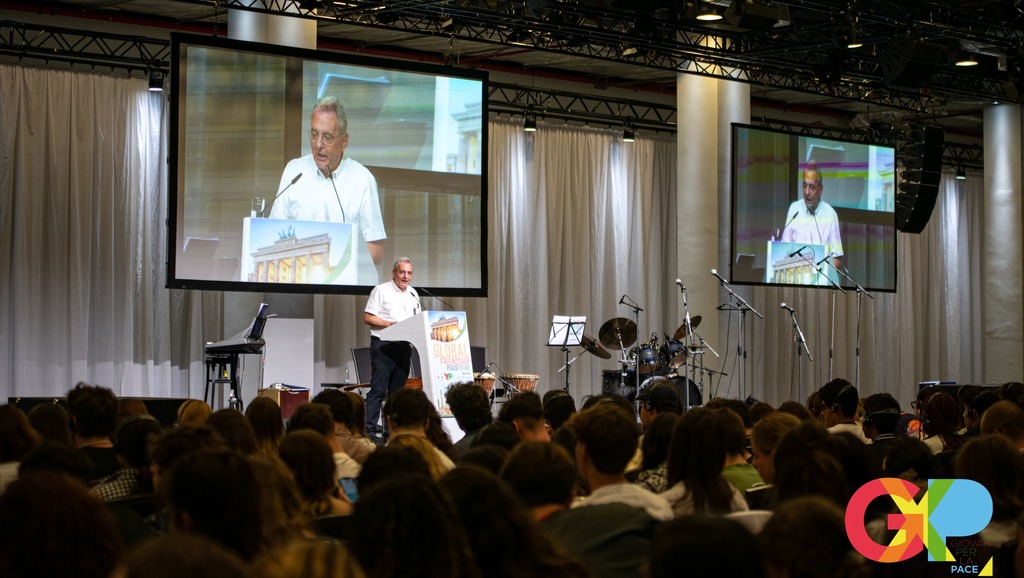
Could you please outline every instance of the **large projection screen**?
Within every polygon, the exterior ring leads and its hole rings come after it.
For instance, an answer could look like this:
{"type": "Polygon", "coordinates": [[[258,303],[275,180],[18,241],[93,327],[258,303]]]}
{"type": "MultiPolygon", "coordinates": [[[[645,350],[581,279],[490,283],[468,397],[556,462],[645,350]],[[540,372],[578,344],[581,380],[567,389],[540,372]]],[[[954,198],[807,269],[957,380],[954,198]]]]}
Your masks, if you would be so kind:
{"type": "Polygon", "coordinates": [[[366,294],[377,283],[388,280],[394,260],[406,256],[414,262],[416,285],[442,295],[486,296],[487,75],[483,72],[188,35],[173,35],[172,46],[168,287],[246,291],[366,294]],[[347,123],[347,146],[334,112],[326,117],[315,106],[322,97],[334,97],[343,105],[347,123]]]}
{"type": "Polygon", "coordinates": [[[779,285],[831,288],[834,282],[845,288],[856,287],[855,283],[869,290],[892,292],[896,291],[895,150],[891,147],[868,143],[845,141],[733,124],[732,211],[730,275],[732,283],[779,285]]]}

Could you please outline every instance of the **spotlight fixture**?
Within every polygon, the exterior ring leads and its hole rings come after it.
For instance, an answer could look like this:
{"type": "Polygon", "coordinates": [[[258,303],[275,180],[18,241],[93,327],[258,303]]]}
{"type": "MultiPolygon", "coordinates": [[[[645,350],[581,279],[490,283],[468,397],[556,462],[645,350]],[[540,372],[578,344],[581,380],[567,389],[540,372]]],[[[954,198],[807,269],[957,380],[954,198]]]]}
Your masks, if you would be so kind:
{"type": "Polygon", "coordinates": [[[149,85],[148,90],[152,92],[159,92],[163,91],[163,85],[164,77],[162,72],[154,70],[150,72],[149,77],[149,85]]]}
{"type": "Polygon", "coordinates": [[[955,175],[955,180],[966,180],[966,173],[965,169],[962,165],[957,167],[955,175]]]}
{"type": "Polygon", "coordinates": [[[721,20],[723,16],[717,7],[709,2],[700,2],[698,6],[695,18],[700,21],[707,22],[711,22],[721,20]]]}
{"type": "Polygon", "coordinates": [[[635,142],[635,130],[629,122],[627,121],[624,126],[622,140],[624,142],[630,143],[635,142]]]}
{"type": "Polygon", "coordinates": [[[979,63],[977,59],[973,54],[966,52],[961,52],[956,61],[955,65],[959,67],[968,67],[977,66],[979,63]]]}
{"type": "Polygon", "coordinates": [[[528,112],[524,115],[523,130],[526,132],[537,132],[537,122],[536,115],[528,112]]]}

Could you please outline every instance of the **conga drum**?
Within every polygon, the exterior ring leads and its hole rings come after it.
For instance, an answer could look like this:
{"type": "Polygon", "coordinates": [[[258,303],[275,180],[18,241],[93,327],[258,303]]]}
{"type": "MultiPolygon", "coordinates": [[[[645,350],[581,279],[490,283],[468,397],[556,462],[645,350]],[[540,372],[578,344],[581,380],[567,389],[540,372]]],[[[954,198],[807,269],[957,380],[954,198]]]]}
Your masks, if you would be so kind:
{"type": "Polygon", "coordinates": [[[496,378],[493,374],[485,372],[474,374],[474,383],[483,389],[488,396],[492,395],[494,382],[496,378]]]}
{"type": "Polygon", "coordinates": [[[534,392],[541,376],[537,375],[529,374],[501,374],[501,379],[509,384],[516,389],[522,392],[534,392]]]}

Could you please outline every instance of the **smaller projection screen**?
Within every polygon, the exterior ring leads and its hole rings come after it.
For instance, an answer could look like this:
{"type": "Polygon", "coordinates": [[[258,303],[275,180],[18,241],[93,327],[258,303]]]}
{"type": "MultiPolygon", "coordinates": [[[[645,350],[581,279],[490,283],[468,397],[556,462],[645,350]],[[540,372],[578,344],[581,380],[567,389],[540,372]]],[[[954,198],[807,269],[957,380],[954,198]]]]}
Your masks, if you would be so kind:
{"type": "Polygon", "coordinates": [[[895,152],[891,147],[821,138],[734,124],[732,132],[732,191],[731,282],[741,284],[791,285],[830,288],[834,282],[845,288],[860,285],[871,291],[896,291],[895,152]]]}
{"type": "Polygon", "coordinates": [[[368,293],[372,287],[391,278],[392,263],[402,256],[413,260],[415,285],[441,295],[486,296],[486,259],[487,75],[476,71],[229,40],[176,34],[172,42],[168,287],[291,293],[368,293]]]}

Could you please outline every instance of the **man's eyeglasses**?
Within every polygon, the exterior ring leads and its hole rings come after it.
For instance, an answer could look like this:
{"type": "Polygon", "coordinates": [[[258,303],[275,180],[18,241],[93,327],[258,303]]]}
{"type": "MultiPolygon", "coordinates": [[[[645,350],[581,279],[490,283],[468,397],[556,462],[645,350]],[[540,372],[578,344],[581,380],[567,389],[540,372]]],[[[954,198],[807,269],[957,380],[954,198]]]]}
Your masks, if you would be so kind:
{"type": "Polygon", "coordinates": [[[330,146],[334,144],[339,138],[330,133],[320,133],[315,130],[311,129],[309,132],[309,137],[311,142],[315,143],[319,140],[322,140],[325,145],[330,146]]]}

